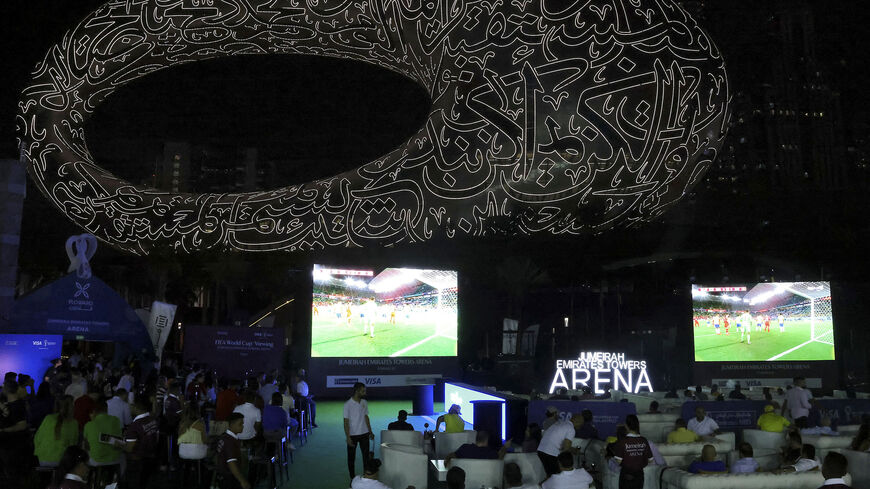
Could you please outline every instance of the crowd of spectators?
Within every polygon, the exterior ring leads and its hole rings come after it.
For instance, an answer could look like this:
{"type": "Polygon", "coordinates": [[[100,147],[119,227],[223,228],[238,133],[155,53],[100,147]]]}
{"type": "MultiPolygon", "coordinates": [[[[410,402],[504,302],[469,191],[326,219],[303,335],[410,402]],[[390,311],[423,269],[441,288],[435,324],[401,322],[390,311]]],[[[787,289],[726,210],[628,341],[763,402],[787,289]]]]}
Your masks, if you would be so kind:
{"type": "Polygon", "coordinates": [[[247,462],[249,457],[284,437],[290,450],[296,450],[291,440],[298,430],[302,408],[311,416],[305,419],[314,427],[316,405],[301,371],[287,376],[275,372],[254,374],[243,380],[220,378],[204,364],[179,365],[169,358],[160,369],[145,371],[133,360],[121,367],[112,367],[99,355],[87,357],[74,353],[49,365],[39,382],[22,373],[6,372],[0,393],[0,487],[46,487],[50,478],[52,487],[81,487],[97,474],[93,469],[99,466],[99,487],[116,480],[122,488],[147,488],[157,474],[165,473],[168,479],[180,471],[178,448],[181,444],[202,446],[203,453],[210,453],[219,486],[249,488],[254,472],[247,462]]]}

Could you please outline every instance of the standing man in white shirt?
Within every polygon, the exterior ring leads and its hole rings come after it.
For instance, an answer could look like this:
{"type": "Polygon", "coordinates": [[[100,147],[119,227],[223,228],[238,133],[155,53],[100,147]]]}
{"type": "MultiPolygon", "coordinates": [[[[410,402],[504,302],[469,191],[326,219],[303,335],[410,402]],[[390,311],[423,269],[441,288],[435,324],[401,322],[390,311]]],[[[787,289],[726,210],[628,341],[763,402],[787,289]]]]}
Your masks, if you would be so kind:
{"type": "Polygon", "coordinates": [[[806,388],[806,380],[802,377],[793,378],[794,386],[786,392],[785,399],[783,406],[783,412],[787,407],[790,411],[791,417],[797,427],[802,429],[807,427],[807,418],[811,407],[810,400],[812,397],[811,393],[806,388]]]}
{"type": "Polygon", "coordinates": [[[719,427],[715,420],[707,416],[704,408],[700,406],[695,408],[695,417],[688,421],[688,429],[703,437],[706,436],[713,436],[720,433],[719,427]]]}
{"type": "Polygon", "coordinates": [[[358,382],[353,385],[353,395],[344,405],[343,414],[347,448],[348,468],[351,481],[356,475],[355,470],[356,446],[360,445],[364,465],[368,462],[370,453],[369,446],[369,440],[374,438],[370,424],[367,402],[364,398],[366,394],[366,386],[362,383],[358,382]]]}
{"type": "Polygon", "coordinates": [[[107,401],[107,413],[111,416],[117,417],[120,421],[122,428],[132,423],[132,419],[130,407],[127,401],[128,397],[128,392],[124,389],[119,389],[115,391],[115,395],[107,401]]]}
{"type": "Polygon", "coordinates": [[[123,389],[129,393],[133,390],[135,380],[128,368],[123,369],[123,374],[118,383],[115,389],[123,389]]]}
{"type": "Polygon", "coordinates": [[[539,443],[537,452],[548,476],[552,476],[560,471],[558,459],[559,453],[571,450],[571,445],[575,436],[575,430],[584,424],[584,419],[580,413],[574,413],[570,420],[560,420],[556,422],[543,433],[541,441],[539,443]]]}

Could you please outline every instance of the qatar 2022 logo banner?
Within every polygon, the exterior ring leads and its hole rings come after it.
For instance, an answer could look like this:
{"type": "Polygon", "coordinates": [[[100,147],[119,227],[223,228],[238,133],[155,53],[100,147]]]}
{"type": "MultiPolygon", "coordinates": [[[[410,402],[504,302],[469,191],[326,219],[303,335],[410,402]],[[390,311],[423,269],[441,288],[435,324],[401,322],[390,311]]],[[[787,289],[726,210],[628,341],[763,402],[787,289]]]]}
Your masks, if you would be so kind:
{"type": "Polygon", "coordinates": [[[49,50],[22,96],[17,122],[23,157],[38,188],[69,218],[100,239],[137,255],[159,247],[187,251],[213,249],[302,251],[330,247],[382,246],[426,241],[435,237],[484,237],[506,232],[518,236],[595,234],[614,227],[630,227],[660,216],[697,184],[718,153],[726,131],[730,98],[724,62],[712,40],[674,0],[173,0],[110,1],[86,17],[49,50]],[[87,150],[84,123],[102,101],[121,85],[173,65],[227,56],[274,54],[316,55],[361,60],[403,74],[424,87],[433,104],[423,127],[395,150],[360,167],[319,181],[248,193],[176,194],[129,183],[102,169],[87,150]]]}

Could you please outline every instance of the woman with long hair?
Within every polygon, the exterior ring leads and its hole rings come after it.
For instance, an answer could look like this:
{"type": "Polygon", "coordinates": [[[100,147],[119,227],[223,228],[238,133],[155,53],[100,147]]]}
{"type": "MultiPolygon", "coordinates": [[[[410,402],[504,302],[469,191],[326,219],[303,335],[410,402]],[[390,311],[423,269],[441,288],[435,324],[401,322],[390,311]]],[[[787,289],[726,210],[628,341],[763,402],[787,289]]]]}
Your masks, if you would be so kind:
{"type": "Polygon", "coordinates": [[[205,423],[201,415],[199,404],[195,401],[191,401],[185,405],[179,425],[178,430],[178,443],[195,444],[206,444],[206,428],[205,423]]]}
{"type": "Polygon", "coordinates": [[[65,449],[58,463],[50,489],[84,489],[88,487],[87,482],[90,469],[88,465],[89,455],[87,451],[73,444],[65,449]]]}
{"type": "Polygon", "coordinates": [[[73,415],[73,400],[71,396],[63,395],[56,400],[54,413],[47,415],[39,427],[34,438],[34,453],[38,458],[41,466],[57,466],[66,448],[78,444],[79,426],[73,415]]]}

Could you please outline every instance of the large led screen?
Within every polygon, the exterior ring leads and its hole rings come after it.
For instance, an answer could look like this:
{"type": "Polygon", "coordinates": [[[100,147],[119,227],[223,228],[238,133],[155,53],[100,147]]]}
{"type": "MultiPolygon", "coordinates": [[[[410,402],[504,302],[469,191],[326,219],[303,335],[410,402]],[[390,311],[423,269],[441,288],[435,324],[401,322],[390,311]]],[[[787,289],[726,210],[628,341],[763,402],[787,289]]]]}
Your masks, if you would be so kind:
{"type": "Polygon", "coordinates": [[[834,360],[834,329],[831,302],[831,291],[829,282],[791,282],[787,283],[762,283],[743,286],[692,286],[694,353],[697,362],[747,361],[809,361],[834,360]]]}
{"type": "Polygon", "coordinates": [[[312,325],[311,357],[436,357],[457,356],[457,273],[452,271],[404,268],[390,268],[334,267],[314,264],[313,273],[312,325]]]}

